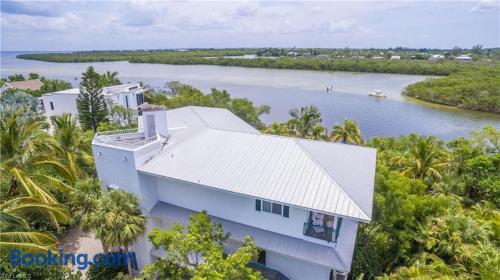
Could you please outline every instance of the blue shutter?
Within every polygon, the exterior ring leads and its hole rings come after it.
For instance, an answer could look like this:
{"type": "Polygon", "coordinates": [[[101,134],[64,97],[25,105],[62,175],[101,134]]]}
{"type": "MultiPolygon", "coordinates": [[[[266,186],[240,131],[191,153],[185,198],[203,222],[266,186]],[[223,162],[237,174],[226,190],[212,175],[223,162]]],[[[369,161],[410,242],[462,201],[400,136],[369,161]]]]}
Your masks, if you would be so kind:
{"type": "Polygon", "coordinates": [[[342,221],[342,218],[338,218],[337,225],[335,233],[335,238],[334,242],[336,243],[338,238],[339,233],[342,221]]]}
{"type": "Polygon", "coordinates": [[[255,202],[256,202],[255,207],[256,211],[261,211],[261,200],[256,199],[255,202]]]}
{"type": "Polygon", "coordinates": [[[289,206],[284,205],[283,210],[283,217],[289,218],[289,206]]]}

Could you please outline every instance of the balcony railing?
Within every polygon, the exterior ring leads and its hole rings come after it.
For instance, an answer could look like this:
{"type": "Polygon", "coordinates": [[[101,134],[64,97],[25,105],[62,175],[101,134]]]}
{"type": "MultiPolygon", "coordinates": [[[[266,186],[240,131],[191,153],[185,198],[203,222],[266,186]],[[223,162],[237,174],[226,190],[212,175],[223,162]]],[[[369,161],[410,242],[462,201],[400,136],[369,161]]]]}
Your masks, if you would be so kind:
{"type": "Polygon", "coordinates": [[[334,228],[323,225],[315,225],[312,223],[305,222],[307,223],[304,223],[303,235],[315,238],[329,242],[333,242],[334,240],[333,238],[334,228]]]}
{"type": "Polygon", "coordinates": [[[138,128],[133,128],[131,129],[114,130],[110,131],[98,132],[97,131],[96,136],[98,136],[112,135],[123,134],[136,133],[138,132],[138,128]]]}

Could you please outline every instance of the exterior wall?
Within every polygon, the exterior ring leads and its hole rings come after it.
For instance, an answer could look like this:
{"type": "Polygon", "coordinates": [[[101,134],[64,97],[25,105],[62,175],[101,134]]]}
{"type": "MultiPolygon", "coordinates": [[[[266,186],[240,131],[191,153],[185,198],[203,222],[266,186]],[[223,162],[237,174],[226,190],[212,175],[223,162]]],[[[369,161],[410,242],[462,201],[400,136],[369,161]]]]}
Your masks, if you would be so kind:
{"type": "Polygon", "coordinates": [[[322,266],[315,265],[311,263],[304,262],[300,260],[270,252],[266,252],[266,266],[277,270],[281,272],[291,280],[316,279],[320,279],[325,280],[329,279],[330,269],[322,266]]]}
{"type": "MultiPolygon", "coordinates": [[[[289,219],[276,214],[255,210],[255,199],[227,192],[219,191],[210,189],[184,182],[166,179],[167,178],[157,178],[157,192],[159,200],[168,203],[192,210],[197,211],[205,210],[211,215],[255,227],[321,244],[327,246],[336,246],[331,242],[329,243],[325,241],[303,235],[303,227],[309,216],[309,211],[301,208],[290,207],[289,212],[289,219]]],[[[342,224],[338,238],[344,234],[342,224]]]]}
{"type": "Polygon", "coordinates": [[[47,95],[43,95],[41,97],[45,111],[46,116],[49,118],[53,116],[59,116],[65,113],[69,113],[73,115],[77,115],[78,114],[76,102],[78,95],[74,94],[51,94],[47,95]],[[54,110],[51,109],[50,102],[53,102],[54,110]]]}

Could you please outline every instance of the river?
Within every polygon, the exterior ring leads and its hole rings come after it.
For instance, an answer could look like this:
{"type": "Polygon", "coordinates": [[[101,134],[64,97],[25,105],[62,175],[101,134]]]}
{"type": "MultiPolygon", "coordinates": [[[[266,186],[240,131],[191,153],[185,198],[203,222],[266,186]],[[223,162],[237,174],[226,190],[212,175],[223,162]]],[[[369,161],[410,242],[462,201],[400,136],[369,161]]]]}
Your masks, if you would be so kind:
{"type": "Polygon", "coordinates": [[[461,136],[469,136],[471,131],[479,129],[485,125],[491,125],[500,129],[500,115],[469,111],[431,104],[404,97],[400,93],[406,85],[429,78],[428,76],[320,71],[288,70],[198,65],[174,65],[119,62],[73,63],[56,63],[18,59],[14,56],[24,52],[1,52],[1,77],[5,78],[9,75],[16,73],[26,74],[34,72],[46,77],[66,80],[77,86],[81,74],[89,65],[93,65],[98,72],[117,71],[122,82],[132,82],[141,81],[154,87],[161,87],[165,82],[174,80],[189,84],[206,92],[211,88],[226,89],[234,97],[245,97],[257,104],[266,104],[271,106],[271,113],[262,117],[263,122],[284,121],[288,119],[290,109],[307,105],[315,105],[320,109],[324,125],[330,129],[336,123],[340,123],[346,118],[357,120],[365,137],[370,138],[374,136],[397,136],[412,133],[435,136],[448,140],[461,136]],[[388,98],[378,99],[367,95],[375,89],[382,90],[388,98]],[[326,91],[326,87],[333,84],[333,94],[326,91]]]}

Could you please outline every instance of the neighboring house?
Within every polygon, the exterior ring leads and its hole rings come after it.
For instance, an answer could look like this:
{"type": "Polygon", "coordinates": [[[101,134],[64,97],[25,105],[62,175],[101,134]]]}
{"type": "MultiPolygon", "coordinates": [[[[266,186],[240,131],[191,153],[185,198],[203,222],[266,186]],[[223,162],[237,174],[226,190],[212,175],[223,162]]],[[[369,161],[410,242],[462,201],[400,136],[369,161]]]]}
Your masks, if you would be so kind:
{"type": "Polygon", "coordinates": [[[402,58],[399,56],[392,55],[390,58],[392,60],[399,60],[402,58]]]}
{"type": "Polygon", "coordinates": [[[444,60],[445,58],[445,56],[440,54],[434,54],[430,56],[428,60],[431,61],[437,61],[444,60]]]}
{"type": "Polygon", "coordinates": [[[2,93],[9,89],[30,90],[40,90],[41,88],[44,84],[38,79],[31,79],[33,80],[17,81],[7,81],[2,85],[1,90],[2,93]]]}
{"type": "Polygon", "coordinates": [[[468,55],[461,55],[454,58],[457,59],[455,60],[467,62],[468,61],[472,61],[472,57],[471,57],[468,55]]]}
{"type": "MultiPolygon", "coordinates": [[[[139,197],[144,214],[149,217],[146,233],[154,227],[168,228],[176,222],[188,224],[190,214],[206,209],[213,222],[221,223],[225,231],[230,232],[230,238],[225,250],[231,252],[241,245],[244,236],[251,235],[260,250],[258,262],[268,269],[278,270],[290,279],[345,279],[351,268],[358,224],[371,221],[376,157],[376,150],[372,148],[336,143],[262,134],[226,109],[190,106],[166,111],[163,107],[155,105],[144,105],[137,131],[124,131],[97,133],[92,144],[98,176],[104,187],[110,189],[120,189],[133,193],[139,197]]],[[[166,254],[163,250],[155,250],[144,235],[132,246],[138,258],[139,268],[166,254]]]]}
{"type": "MultiPolygon", "coordinates": [[[[109,109],[113,105],[121,105],[127,108],[137,110],[139,105],[140,105],[144,102],[144,98],[143,94],[145,90],[141,87],[139,83],[131,83],[127,84],[105,87],[103,88],[102,93],[104,96],[109,109]]],[[[77,105],[76,101],[80,93],[79,87],[45,94],[41,97],[46,116],[49,118],[53,116],[59,116],[65,113],[70,113],[74,115],[78,115],[77,105]]]]}

